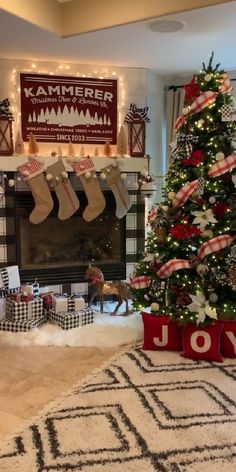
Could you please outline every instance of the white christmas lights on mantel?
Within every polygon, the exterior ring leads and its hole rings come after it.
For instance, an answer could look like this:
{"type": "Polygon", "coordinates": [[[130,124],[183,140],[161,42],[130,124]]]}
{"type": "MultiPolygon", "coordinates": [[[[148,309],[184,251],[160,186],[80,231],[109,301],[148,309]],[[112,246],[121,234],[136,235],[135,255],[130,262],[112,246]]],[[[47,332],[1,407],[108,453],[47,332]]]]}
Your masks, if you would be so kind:
{"type": "Polygon", "coordinates": [[[13,130],[13,141],[16,133],[20,128],[21,113],[20,110],[20,93],[21,93],[19,77],[19,73],[33,73],[53,75],[67,75],[80,77],[101,78],[99,79],[110,78],[117,79],[118,85],[118,95],[119,99],[118,106],[118,129],[122,125],[124,118],[125,112],[123,109],[125,105],[126,93],[126,89],[123,76],[116,71],[110,68],[98,67],[87,73],[82,73],[78,70],[78,66],[75,64],[63,64],[51,63],[49,67],[44,68],[41,62],[38,64],[33,62],[28,68],[18,68],[20,69],[13,68],[12,71],[10,81],[11,89],[10,93],[11,109],[15,119],[13,130]]]}
{"type": "MultiPolygon", "coordinates": [[[[146,176],[148,173],[148,162],[147,158],[133,158],[121,157],[115,156],[110,158],[102,156],[104,157],[92,157],[93,163],[97,172],[100,172],[101,169],[105,167],[108,163],[117,162],[122,170],[122,172],[133,173],[141,173],[141,175],[146,176]]],[[[20,156],[0,156],[0,169],[5,172],[16,172],[18,166],[28,161],[28,159],[35,158],[40,162],[46,167],[54,163],[58,160],[59,156],[32,156],[22,155],[20,156]]],[[[67,157],[62,157],[63,162],[68,172],[74,172],[71,164],[73,162],[84,160],[80,157],[67,157]]]]}

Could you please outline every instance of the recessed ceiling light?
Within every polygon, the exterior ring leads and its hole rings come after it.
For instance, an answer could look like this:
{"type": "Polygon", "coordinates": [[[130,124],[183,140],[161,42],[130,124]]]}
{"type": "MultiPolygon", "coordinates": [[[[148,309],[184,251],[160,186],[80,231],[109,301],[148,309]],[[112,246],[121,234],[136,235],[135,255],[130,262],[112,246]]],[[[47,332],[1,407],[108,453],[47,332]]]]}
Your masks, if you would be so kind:
{"type": "Polygon", "coordinates": [[[149,24],[149,28],[153,31],[163,33],[170,33],[178,31],[184,28],[184,23],[180,21],[172,20],[159,20],[157,21],[152,22],[154,23],[149,24]]]}

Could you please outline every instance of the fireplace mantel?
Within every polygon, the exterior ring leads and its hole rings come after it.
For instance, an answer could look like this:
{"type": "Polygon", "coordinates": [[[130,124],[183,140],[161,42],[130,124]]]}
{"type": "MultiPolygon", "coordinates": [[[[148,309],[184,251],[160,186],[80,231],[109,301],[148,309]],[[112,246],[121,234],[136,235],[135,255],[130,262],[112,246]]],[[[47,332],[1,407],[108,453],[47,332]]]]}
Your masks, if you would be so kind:
{"type": "MultiPolygon", "coordinates": [[[[106,157],[92,157],[93,162],[96,169],[99,172],[105,167],[110,164],[114,160],[118,160],[118,164],[122,172],[130,172],[134,173],[139,172],[144,173],[148,172],[148,165],[149,157],[119,157],[115,156],[110,158],[106,157]]],[[[18,166],[26,162],[31,156],[26,155],[16,156],[0,156],[0,170],[7,172],[16,172],[18,166]]],[[[45,168],[54,163],[58,160],[58,157],[50,156],[37,156],[36,159],[43,164],[45,168]]],[[[71,160],[75,161],[82,158],[77,157],[73,158],[69,157],[62,157],[63,162],[68,172],[73,172],[73,168],[71,164],[71,160]]]]}

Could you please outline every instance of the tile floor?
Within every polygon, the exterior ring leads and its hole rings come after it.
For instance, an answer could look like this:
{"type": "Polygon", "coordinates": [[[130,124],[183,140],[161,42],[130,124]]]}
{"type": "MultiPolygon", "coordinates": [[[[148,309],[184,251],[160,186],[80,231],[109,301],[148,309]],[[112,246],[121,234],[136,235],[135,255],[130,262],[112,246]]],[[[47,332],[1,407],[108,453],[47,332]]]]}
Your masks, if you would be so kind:
{"type": "Polygon", "coordinates": [[[48,403],[55,400],[63,393],[64,393],[95,369],[99,367],[107,360],[122,348],[84,348],[32,346],[28,347],[20,347],[4,345],[0,345],[0,440],[8,434],[14,433],[26,419],[38,414],[44,407],[48,403]]]}

